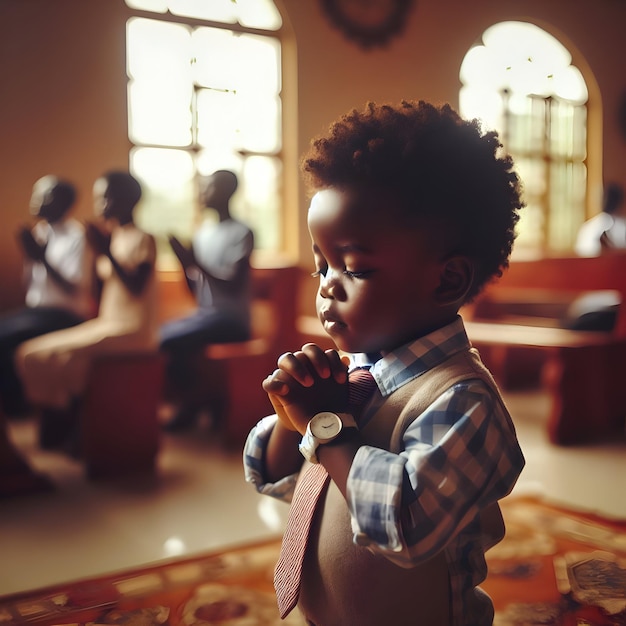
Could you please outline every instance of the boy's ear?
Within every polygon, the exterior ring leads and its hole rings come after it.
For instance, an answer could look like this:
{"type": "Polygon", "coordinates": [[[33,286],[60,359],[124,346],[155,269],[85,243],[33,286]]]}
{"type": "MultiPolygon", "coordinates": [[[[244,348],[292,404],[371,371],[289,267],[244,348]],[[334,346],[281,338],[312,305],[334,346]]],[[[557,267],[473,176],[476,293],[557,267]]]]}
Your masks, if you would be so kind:
{"type": "Polygon", "coordinates": [[[446,305],[457,303],[460,305],[464,302],[466,296],[471,287],[474,276],[474,266],[472,261],[468,257],[462,256],[453,256],[443,262],[440,275],[440,283],[435,292],[435,296],[440,305],[446,305]]]}

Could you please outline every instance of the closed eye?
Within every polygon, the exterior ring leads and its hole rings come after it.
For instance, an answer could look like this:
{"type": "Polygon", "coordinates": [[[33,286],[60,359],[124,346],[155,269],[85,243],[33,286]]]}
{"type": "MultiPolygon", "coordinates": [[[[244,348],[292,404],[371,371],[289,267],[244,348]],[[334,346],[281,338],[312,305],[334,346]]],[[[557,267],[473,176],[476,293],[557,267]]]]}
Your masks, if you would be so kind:
{"type": "Polygon", "coordinates": [[[366,278],[374,272],[372,270],[360,271],[351,271],[346,269],[343,273],[349,277],[349,278],[360,279],[364,279],[366,278]]]}
{"type": "MultiPolygon", "coordinates": [[[[345,268],[342,273],[352,279],[365,279],[373,273],[373,270],[357,271],[352,271],[345,268]]],[[[321,268],[310,274],[314,278],[325,277],[329,268],[321,268]]]]}

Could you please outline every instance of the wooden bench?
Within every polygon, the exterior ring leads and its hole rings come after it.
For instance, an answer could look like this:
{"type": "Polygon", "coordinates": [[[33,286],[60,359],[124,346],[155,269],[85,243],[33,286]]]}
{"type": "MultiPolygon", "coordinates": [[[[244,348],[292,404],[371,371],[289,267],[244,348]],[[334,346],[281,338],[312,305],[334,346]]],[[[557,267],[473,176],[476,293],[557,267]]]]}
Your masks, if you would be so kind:
{"type": "MultiPolygon", "coordinates": [[[[79,414],[79,453],[89,479],[108,479],[130,474],[154,472],[161,443],[161,428],[158,418],[159,407],[164,397],[164,377],[165,355],[157,352],[108,355],[98,357],[92,365],[79,414]]],[[[261,386],[262,380],[274,369],[278,355],[296,346],[295,321],[296,298],[299,270],[295,266],[253,267],[252,337],[249,341],[209,345],[201,354],[198,365],[202,373],[202,387],[198,391],[219,427],[225,443],[240,446],[256,421],[273,410],[261,386]]],[[[170,295],[176,293],[177,287],[170,278],[165,288],[170,295]]]]}
{"type": "Polygon", "coordinates": [[[610,331],[595,331],[573,330],[560,327],[564,311],[579,295],[602,291],[617,293],[622,303],[626,298],[626,254],[616,254],[593,258],[547,258],[530,261],[514,261],[501,279],[489,286],[476,302],[462,311],[469,337],[502,387],[511,388],[519,381],[528,382],[530,371],[548,389],[551,399],[548,433],[551,441],[558,444],[582,443],[623,433],[626,413],[626,386],[622,381],[622,369],[626,363],[626,305],[618,308],[614,328],[610,331]]]}
{"type": "Polygon", "coordinates": [[[133,473],[154,473],[161,440],[158,412],[161,401],[164,375],[164,356],[156,352],[103,355],[95,359],[92,365],[79,414],[79,451],[87,476],[91,479],[113,478],[133,473]]]}

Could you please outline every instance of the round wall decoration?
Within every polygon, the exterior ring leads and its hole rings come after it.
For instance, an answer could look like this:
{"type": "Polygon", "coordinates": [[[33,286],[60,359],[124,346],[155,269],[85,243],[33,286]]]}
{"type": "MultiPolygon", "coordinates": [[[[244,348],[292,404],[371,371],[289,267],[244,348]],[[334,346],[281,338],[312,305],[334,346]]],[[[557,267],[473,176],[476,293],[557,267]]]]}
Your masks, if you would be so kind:
{"type": "Polygon", "coordinates": [[[402,32],[409,12],[414,4],[414,0],[320,0],[323,9],[332,24],[342,31],[346,36],[365,48],[386,45],[390,38],[402,32]]]}

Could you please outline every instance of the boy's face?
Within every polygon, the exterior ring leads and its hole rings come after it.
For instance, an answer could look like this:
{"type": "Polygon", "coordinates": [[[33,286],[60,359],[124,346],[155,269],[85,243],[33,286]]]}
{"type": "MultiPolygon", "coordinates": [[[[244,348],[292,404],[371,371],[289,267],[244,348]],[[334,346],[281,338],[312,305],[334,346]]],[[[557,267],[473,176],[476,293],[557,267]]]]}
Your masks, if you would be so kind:
{"type": "Polygon", "coordinates": [[[388,352],[451,321],[450,308],[441,303],[437,296],[445,252],[437,231],[409,222],[393,204],[390,194],[351,190],[341,191],[332,188],[319,191],[312,199],[308,215],[309,228],[312,239],[316,268],[321,274],[316,303],[318,314],[326,330],[340,350],[351,352],[388,352]]]}

